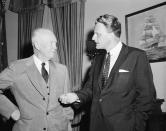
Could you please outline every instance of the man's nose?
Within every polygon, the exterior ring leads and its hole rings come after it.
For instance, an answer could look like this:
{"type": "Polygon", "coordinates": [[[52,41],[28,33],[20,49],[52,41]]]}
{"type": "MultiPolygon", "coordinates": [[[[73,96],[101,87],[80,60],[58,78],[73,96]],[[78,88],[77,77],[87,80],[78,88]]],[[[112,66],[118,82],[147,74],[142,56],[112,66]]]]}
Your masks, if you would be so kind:
{"type": "Polygon", "coordinates": [[[96,41],[95,40],[95,33],[92,38],[92,40],[96,41]]]}
{"type": "Polygon", "coordinates": [[[92,37],[92,40],[94,40],[94,34],[92,37]]]}
{"type": "Polygon", "coordinates": [[[53,49],[57,49],[56,43],[52,43],[52,47],[53,49]]]}
{"type": "Polygon", "coordinates": [[[54,49],[57,49],[57,46],[55,44],[54,49]]]}

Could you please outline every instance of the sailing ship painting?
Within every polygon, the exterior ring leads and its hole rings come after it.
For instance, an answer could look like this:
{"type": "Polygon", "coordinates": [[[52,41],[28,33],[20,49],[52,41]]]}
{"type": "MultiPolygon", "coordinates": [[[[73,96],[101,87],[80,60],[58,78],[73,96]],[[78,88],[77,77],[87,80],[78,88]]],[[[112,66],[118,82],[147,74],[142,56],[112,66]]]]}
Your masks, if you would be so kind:
{"type": "Polygon", "coordinates": [[[140,48],[146,51],[148,58],[153,61],[157,60],[161,58],[165,58],[166,56],[166,36],[162,31],[162,29],[161,29],[159,24],[157,22],[155,17],[153,16],[155,15],[150,15],[146,17],[145,16],[145,20],[144,22],[142,31],[138,44],[139,44],[139,48],[140,48]]]}

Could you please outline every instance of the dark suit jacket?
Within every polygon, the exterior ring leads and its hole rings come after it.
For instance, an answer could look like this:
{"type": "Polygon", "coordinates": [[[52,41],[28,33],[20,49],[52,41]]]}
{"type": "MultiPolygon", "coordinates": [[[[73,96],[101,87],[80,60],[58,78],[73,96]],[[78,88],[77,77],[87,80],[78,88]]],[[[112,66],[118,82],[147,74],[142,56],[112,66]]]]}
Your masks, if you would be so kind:
{"type": "Polygon", "coordinates": [[[58,101],[59,96],[64,93],[70,92],[69,86],[70,88],[68,73],[66,66],[52,61],[49,62],[49,84],[47,85],[38,70],[34,62],[33,57],[29,57],[29,58],[18,60],[14,62],[0,74],[0,113],[7,118],[9,118],[13,112],[17,109],[20,111],[21,115],[19,120],[15,124],[12,131],[39,131],[43,130],[52,131],[68,131],[68,124],[69,120],[73,118],[73,112],[71,108],[67,107],[66,108],[62,107],[58,101]],[[11,90],[16,100],[18,107],[11,102],[8,98],[3,95],[3,91],[8,88],[11,90]],[[49,86],[50,91],[48,92],[47,86],[49,86]]]}
{"type": "Polygon", "coordinates": [[[91,116],[90,131],[144,131],[145,129],[146,122],[149,113],[155,101],[156,94],[153,79],[152,72],[148,60],[144,51],[131,47],[129,47],[123,44],[122,49],[118,58],[109,76],[108,82],[105,88],[102,91],[101,77],[103,65],[104,57],[105,59],[105,54],[97,54],[93,62],[89,76],[90,77],[85,86],[82,90],[76,92],[82,103],[92,100],[91,112],[91,116]]]}

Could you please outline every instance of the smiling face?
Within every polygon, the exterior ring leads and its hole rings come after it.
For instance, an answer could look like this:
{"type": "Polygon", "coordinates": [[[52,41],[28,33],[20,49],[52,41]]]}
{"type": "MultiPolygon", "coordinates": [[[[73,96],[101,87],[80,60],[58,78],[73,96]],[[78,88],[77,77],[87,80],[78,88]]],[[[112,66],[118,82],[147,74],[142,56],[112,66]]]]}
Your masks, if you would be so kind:
{"type": "Polygon", "coordinates": [[[94,34],[92,38],[92,41],[93,39],[96,43],[96,48],[99,49],[106,49],[106,51],[109,47],[111,43],[111,40],[113,36],[113,33],[112,32],[108,32],[108,31],[104,25],[105,24],[100,23],[96,23],[94,30],[94,34]]]}
{"type": "Polygon", "coordinates": [[[35,47],[37,54],[37,56],[41,59],[45,61],[45,60],[49,60],[53,58],[55,53],[55,51],[57,48],[56,46],[57,40],[53,33],[54,32],[52,32],[48,30],[41,29],[37,31],[34,34],[32,41],[35,47]]]}

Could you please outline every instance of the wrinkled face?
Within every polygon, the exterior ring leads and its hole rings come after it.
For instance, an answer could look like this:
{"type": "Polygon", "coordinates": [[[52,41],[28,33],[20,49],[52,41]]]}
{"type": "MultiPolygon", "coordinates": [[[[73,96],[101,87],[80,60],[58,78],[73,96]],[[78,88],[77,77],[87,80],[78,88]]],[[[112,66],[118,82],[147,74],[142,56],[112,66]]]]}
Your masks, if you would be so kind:
{"type": "Polygon", "coordinates": [[[41,35],[41,37],[39,41],[38,48],[40,55],[45,59],[49,60],[53,58],[55,53],[55,49],[57,49],[56,45],[57,41],[57,40],[53,34],[45,34],[41,35]]]}
{"type": "Polygon", "coordinates": [[[92,38],[92,41],[93,39],[96,43],[96,48],[99,49],[106,49],[110,46],[112,37],[112,33],[109,33],[106,28],[102,23],[97,23],[95,26],[94,30],[94,34],[92,38]]]}

